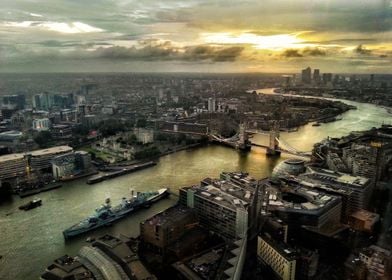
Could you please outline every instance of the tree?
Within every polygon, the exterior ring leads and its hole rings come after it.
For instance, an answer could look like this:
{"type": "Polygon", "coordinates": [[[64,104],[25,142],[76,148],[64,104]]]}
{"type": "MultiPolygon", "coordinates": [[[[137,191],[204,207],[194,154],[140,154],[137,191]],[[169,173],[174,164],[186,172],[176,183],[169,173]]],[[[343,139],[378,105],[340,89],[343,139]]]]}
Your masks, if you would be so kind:
{"type": "Polygon", "coordinates": [[[48,146],[48,145],[52,140],[52,136],[50,132],[48,131],[41,131],[34,137],[34,141],[38,144],[40,148],[44,148],[48,146]]]}
{"type": "Polygon", "coordinates": [[[147,120],[143,118],[142,119],[138,119],[136,123],[136,127],[141,128],[145,128],[147,125],[147,120]]]}

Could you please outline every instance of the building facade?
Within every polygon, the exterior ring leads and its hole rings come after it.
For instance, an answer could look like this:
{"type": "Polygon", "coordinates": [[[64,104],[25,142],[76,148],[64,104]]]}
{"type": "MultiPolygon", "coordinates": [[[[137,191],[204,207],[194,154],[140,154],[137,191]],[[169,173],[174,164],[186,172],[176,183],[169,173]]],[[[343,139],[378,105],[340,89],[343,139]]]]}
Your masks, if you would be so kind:
{"type": "Polygon", "coordinates": [[[258,243],[257,252],[259,260],[265,265],[269,266],[276,274],[278,279],[287,280],[295,280],[296,270],[296,257],[294,251],[288,248],[288,247],[278,243],[266,236],[258,236],[258,243]]]}
{"type": "Polygon", "coordinates": [[[41,119],[34,119],[32,123],[32,129],[38,131],[48,131],[50,128],[50,120],[47,118],[43,118],[41,119]]]}

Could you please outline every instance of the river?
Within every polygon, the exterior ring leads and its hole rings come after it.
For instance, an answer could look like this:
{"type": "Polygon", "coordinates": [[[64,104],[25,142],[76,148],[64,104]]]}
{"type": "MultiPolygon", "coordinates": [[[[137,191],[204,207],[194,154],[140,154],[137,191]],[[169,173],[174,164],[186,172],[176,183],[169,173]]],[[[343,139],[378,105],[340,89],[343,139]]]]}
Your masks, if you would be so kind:
{"type": "MultiPolygon", "coordinates": [[[[106,198],[110,197],[113,203],[117,203],[123,196],[127,196],[131,188],[137,191],[145,191],[158,189],[167,186],[176,192],[180,187],[193,184],[198,184],[200,180],[206,177],[218,177],[221,171],[245,171],[257,178],[269,176],[275,165],[289,156],[283,155],[279,158],[267,158],[263,149],[252,147],[252,151],[246,154],[240,153],[235,150],[220,146],[210,145],[161,157],[157,166],[93,185],[87,185],[83,179],[65,184],[62,188],[38,195],[43,200],[43,206],[27,212],[18,210],[18,206],[30,200],[32,197],[22,199],[15,197],[5,202],[0,205],[0,253],[3,257],[0,261],[0,279],[39,279],[39,276],[54,259],[65,254],[75,255],[85,242],[86,236],[78,238],[65,242],[62,235],[62,231],[69,226],[91,214],[106,198]]],[[[342,101],[348,104],[356,106],[358,110],[350,110],[342,115],[342,120],[314,127],[309,124],[302,127],[297,132],[281,133],[281,138],[295,148],[302,151],[310,151],[315,143],[329,136],[336,137],[346,135],[353,130],[365,130],[375,126],[379,126],[385,121],[391,119],[391,115],[384,109],[371,104],[366,104],[349,101],[342,101]]],[[[139,232],[139,223],[150,216],[176,203],[177,197],[173,195],[170,198],[160,201],[148,209],[142,210],[120,221],[111,227],[100,229],[90,234],[96,236],[107,233],[118,235],[136,236],[139,232]]],[[[255,135],[251,140],[257,143],[264,144],[268,142],[267,136],[255,135]]],[[[272,89],[264,89],[257,92],[272,93],[272,89]]]]}

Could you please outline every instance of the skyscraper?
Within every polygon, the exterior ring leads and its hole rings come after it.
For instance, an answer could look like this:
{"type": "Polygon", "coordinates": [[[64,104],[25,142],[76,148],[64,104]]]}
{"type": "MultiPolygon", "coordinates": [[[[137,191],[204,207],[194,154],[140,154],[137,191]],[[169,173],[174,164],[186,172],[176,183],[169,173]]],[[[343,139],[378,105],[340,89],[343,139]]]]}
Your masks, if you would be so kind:
{"type": "Polygon", "coordinates": [[[320,82],[320,70],[318,69],[314,69],[313,78],[314,83],[317,84],[320,82]]]}
{"type": "Polygon", "coordinates": [[[312,68],[308,67],[307,68],[302,70],[302,82],[305,84],[310,84],[311,82],[311,69],[312,68]]]}

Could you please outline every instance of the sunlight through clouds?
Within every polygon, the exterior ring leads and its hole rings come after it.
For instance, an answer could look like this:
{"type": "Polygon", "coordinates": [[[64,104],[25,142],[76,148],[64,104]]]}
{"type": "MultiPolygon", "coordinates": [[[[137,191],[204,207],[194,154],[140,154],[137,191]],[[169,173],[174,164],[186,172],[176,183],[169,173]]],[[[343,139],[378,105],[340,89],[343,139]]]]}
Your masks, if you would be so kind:
{"type": "Polygon", "coordinates": [[[283,34],[264,36],[248,33],[242,33],[238,35],[226,32],[222,33],[204,33],[200,35],[206,43],[221,44],[246,44],[253,45],[256,49],[275,50],[281,50],[287,48],[297,48],[312,47],[316,45],[312,44],[306,44],[304,40],[299,38],[294,34],[283,34]]]}
{"type": "Polygon", "coordinates": [[[63,33],[75,34],[80,33],[84,33],[101,32],[105,31],[103,29],[97,28],[81,22],[77,22],[67,23],[62,22],[40,21],[23,21],[21,22],[6,22],[3,24],[5,27],[24,28],[31,28],[45,30],[53,31],[63,33]]]}

